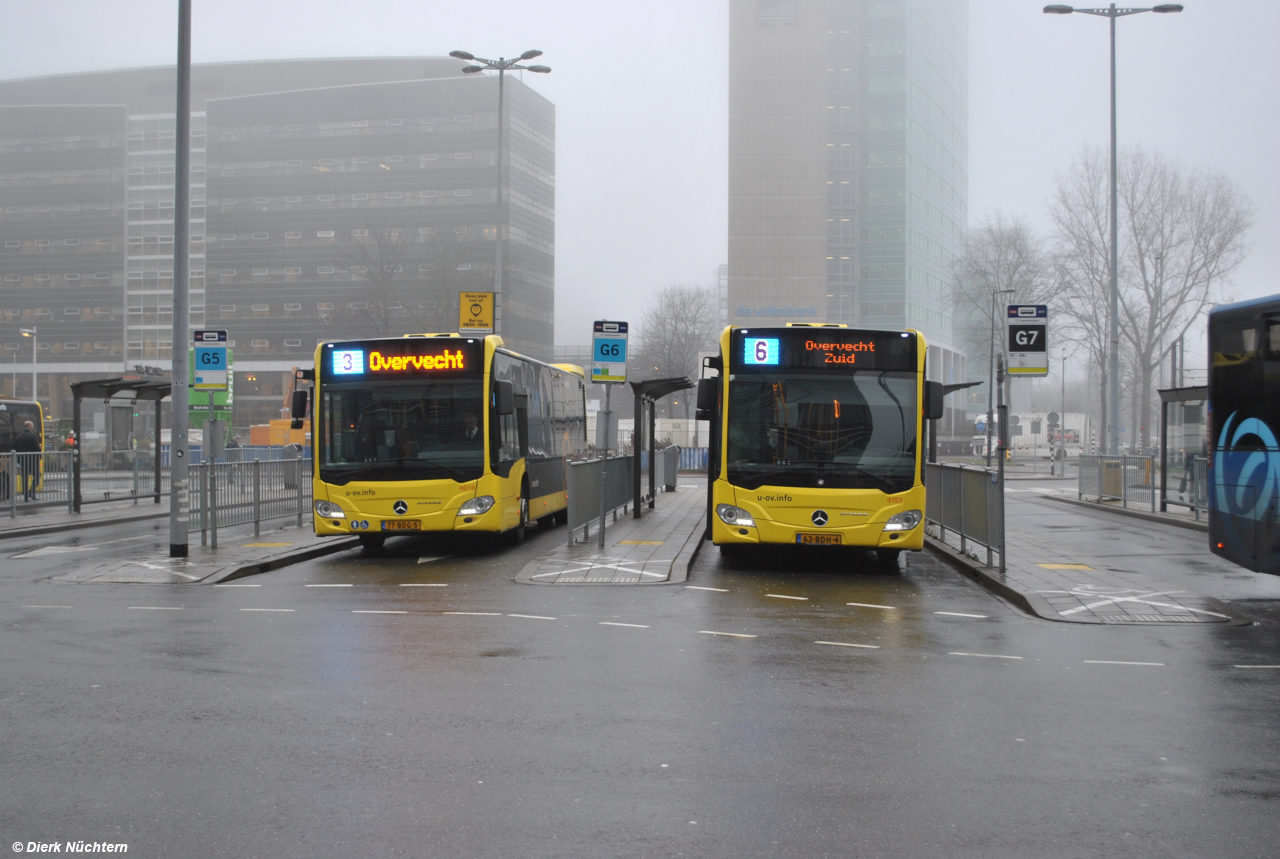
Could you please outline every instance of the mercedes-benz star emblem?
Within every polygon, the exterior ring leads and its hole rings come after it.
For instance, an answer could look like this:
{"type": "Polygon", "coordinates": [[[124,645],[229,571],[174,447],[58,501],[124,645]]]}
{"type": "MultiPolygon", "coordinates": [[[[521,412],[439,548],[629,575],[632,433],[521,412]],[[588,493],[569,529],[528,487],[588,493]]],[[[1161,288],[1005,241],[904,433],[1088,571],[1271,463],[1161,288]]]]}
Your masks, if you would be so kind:
{"type": "Polygon", "coordinates": [[[828,521],[828,515],[826,511],[822,510],[816,510],[811,517],[813,524],[817,526],[824,526],[828,521]]]}
{"type": "Polygon", "coordinates": [[[404,500],[399,500],[394,503],[393,508],[394,512],[398,515],[402,515],[406,513],[408,509],[408,505],[404,500]]]}

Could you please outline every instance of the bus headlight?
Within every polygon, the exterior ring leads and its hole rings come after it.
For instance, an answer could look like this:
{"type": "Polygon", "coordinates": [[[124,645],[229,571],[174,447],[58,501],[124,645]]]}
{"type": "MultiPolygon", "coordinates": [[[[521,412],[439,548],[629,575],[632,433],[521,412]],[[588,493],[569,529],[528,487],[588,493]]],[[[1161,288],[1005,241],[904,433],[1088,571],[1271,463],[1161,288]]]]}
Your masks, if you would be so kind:
{"type": "Polygon", "coordinates": [[[920,510],[912,510],[899,513],[892,516],[888,519],[884,527],[883,531],[908,531],[913,529],[920,523],[922,516],[920,510]]]}
{"type": "Polygon", "coordinates": [[[726,525],[736,526],[755,527],[754,521],[751,515],[746,511],[733,505],[719,504],[716,508],[717,514],[726,525]]]}
{"type": "Polygon", "coordinates": [[[340,506],[334,503],[324,500],[317,500],[314,504],[315,513],[322,518],[331,519],[345,519],[345,514],[340,506]]]}
{"type": "Polygon", "coordinates": [[[473,516],[480,515],[488,511],[495,504],[495,499],[491,496],[479,496],[466,501],[460,507],[457,514],[459,516],[473,516]]]}

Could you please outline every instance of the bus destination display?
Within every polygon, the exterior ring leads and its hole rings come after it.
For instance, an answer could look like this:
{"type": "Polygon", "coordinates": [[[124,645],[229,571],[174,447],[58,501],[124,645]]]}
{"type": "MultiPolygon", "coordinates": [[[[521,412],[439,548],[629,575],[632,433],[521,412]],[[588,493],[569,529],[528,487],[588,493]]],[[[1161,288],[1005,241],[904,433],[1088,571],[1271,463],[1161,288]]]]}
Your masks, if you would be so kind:
{"type": "Polygon", "coordinates": [[[745,329],[732,332],[738,346],[733,349],[735,370],[762,371],[774,368],[844,370],[898,370],[913,371],[916,367],[916,341],[913,335],[904,333],[843,329],[745,329]]]}
{"type": "Polygon", "coordinates": [[[475,340],[453,340],[418,338],[403,338],[394,340],[336,343],[327,345],[329,356],[320,363],[326,376],[335,380],[451,375],[479,372],[482,366],[482,344],[475,340]]]}

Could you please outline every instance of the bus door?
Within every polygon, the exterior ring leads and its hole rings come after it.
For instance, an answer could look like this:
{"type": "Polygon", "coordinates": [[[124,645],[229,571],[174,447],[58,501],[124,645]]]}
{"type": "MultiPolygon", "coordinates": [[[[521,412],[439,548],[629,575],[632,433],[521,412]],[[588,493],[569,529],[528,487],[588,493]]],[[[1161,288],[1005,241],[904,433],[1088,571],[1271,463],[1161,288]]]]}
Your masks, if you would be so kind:
{"type": "Polygon", "coordinates": [[[519,452],[519,458],[527,458],[529,450],[528,395],[518,393],[515,397],[516,415],[516,427],[518,436],[519,452]]]}

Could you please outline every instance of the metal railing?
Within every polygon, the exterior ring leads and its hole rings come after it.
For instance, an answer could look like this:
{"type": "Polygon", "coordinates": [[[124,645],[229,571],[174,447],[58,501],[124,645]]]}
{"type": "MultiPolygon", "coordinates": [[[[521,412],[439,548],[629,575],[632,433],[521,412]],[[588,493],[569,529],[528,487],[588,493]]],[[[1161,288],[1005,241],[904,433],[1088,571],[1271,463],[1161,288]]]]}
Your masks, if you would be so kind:
{"type": "Polygon", "coordinates": [[[255,536],[259,534],[262,521],[296,516],[297,524],[300,528],[311,509],[311,483],[310,462],[296,459],[290,460],[207,463],[189,466],[190,493],[188,532],[201,532],[201,545],[211,545],[216,548],[218,528],[253,523],[255,536]]]}
{"type": "MultiPolygon", "coordinates": [[[[601,524],[601,458],[568,463],[567,485],[568,505],[568,546],[574,546],[576,530],[582,528],[582,541],[589,541],[592,522],[598,528],[601,524]]],[[[604,509],[606,515],[611,512],[616,523],[618,509],[626,510],[627,505],[633,501],[634,490],[633,475],[633,455],[608,458],[607,488],[604,509]]]]}
{"type": "Polygon", "coordinates": [[[968,555],[970,542],[977,543],[986,548],[986,566],[995,566],[993,555],[999,554],[999,568],[1003,572],[1005,568],[1005,542],[1003,486],[996,471],[959,465],[927,463],[925,467],[926,502],[926,521],[939,527],[939,539],[945,541],[948,530],[959,535],[961,552],[968,555]]]}
{"type": "MultiPolygon", "coordinates": [[[[74,463],[79,451],[66,450],[37,453],[0,453],[0,504],[8,507],[11,518],[16,516],[18,511],[60,507],[75,511],[74,463]]],[[[139,500],[156,497],[154,461],[152,452],[131,450],[81,455],[80,482],[81,505],[133,499],[135,505],[139,500]]],[[[167,492],[167,470],[161,474],[160,494],[167,492]]]]}
{"type": "Polygon", "coordinates": [[[1199,521],[1202,513],[1208,514],[1209,501],[1208,460],[1205,456],[1186,457],[1182,468],[1170,468],[1166,481],[1167,485],[1163,501],[1165,505],[1173,505],[1191,508],[1196,521],[1199,521]]]}
{"type": "Polygon", "coordinates": [[[1156,512],[1158,507],[1158,468],[1155,456],[1128,456],[1081,455],[1080,459],[1078,485],[1078,498],[1094,497],[1099,501],[1120,500],[1125,509],[1131,505],[1147,507],[1152,512],[1156,512]]]}

